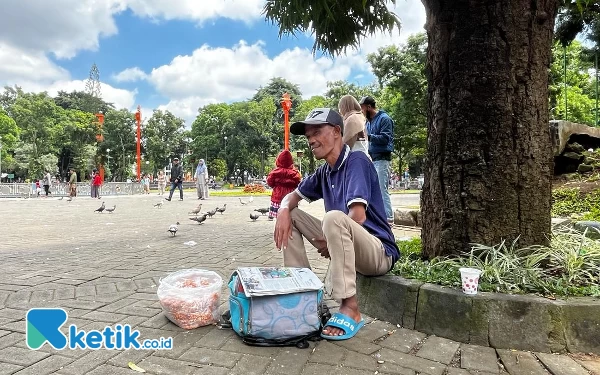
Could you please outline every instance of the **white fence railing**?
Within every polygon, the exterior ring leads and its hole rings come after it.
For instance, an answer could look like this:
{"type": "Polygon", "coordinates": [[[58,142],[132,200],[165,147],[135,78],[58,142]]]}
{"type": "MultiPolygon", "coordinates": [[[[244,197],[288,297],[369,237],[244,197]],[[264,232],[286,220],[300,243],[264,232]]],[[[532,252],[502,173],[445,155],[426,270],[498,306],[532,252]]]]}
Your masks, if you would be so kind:
{"type": "MultiPolygon", "coordinates": [[[[102,185],[100,192],[100,196],[128,195],[141,194],[143,190],[140,183],[116,182],[109,182],[102,185]]],[[[26,197],[37,196],[35,189],[30,183],[0,183],[0,197],[26,197]]],[[[69,196],[69,185],[65,183],[51,185],[50,190],[52,196],[69,196]]],[[[87,196],[91,195],[91,185],[85,182],[77,183],[77,196],[87,196]]],[[[45,195],[43,186],[39,195],[45,195]]]]}

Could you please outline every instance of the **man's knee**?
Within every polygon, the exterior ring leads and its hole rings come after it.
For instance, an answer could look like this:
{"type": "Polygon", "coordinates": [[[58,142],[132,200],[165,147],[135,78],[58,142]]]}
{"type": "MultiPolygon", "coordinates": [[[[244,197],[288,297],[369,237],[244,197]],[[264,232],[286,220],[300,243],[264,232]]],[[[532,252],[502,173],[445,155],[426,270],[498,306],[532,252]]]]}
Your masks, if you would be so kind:
{"type": "Polygon", "coordinates": [[[331,210],[333,211],[328,211],[324,216],[322,223],[322,227],[324,232],[328,229],[329,229],[348,219],[349,218],[344,212],[337,210],[331,210]]]}

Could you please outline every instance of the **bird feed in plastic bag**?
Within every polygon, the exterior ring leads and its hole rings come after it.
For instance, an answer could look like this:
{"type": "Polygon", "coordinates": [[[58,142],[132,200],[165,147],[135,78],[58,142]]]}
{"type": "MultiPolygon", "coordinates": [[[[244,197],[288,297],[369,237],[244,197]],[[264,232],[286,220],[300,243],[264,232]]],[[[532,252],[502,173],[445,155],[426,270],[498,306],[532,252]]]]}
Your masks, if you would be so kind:
{"type": "Polygon", "coordinates": [[[167,318],[180,327],[184,329],[192,329],[217,323],[220,317],[219,311],[222,282],[222,278],[216,273],[212,271],[197,269],[188,269],[175,272],[160,280],[160,284],[157,291],[159,301],[167,318]]]}

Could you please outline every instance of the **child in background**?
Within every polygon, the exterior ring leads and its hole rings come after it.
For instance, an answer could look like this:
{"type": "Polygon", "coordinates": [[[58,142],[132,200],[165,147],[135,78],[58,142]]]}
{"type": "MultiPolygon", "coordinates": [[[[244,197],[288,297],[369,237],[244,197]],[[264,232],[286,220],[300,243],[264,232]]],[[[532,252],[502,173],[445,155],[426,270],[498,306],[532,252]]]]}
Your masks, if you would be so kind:
{"type": "Polygon", "coordinates": [[[159,195],[163,195],[165,190],[166,184],[166,177],[163,170],[160,170],[158,173],[158,177],[157,179],[158,183],[159,195]]]}
{"type": "Polygon", "coordinates": [[[100,189],[102,184],[102,180],[99,172],[95,169],[92,175],[93,176],[92,185],[92,198],[95,198],[100,199],[100,189]]]}
{"type": "Polygon", "coordinates": [[[147,174],[143,176],[142,181],[142,185],[144,194],[150,194],[150,178],[148,174],[147,174]]]}
{"type": "Polygon", "coordinates": [[[283,198],[289,193],[296,189],[301,180],[300,173],[295,169],[292,154],[287,150],[283,150],[278,156],[276,160],[276,168],[270,172],[267,178],[267,184],[273,189],[271,197],[271,203],[269,213],[269,221],[277,217],[277,212],[283,198]]]}

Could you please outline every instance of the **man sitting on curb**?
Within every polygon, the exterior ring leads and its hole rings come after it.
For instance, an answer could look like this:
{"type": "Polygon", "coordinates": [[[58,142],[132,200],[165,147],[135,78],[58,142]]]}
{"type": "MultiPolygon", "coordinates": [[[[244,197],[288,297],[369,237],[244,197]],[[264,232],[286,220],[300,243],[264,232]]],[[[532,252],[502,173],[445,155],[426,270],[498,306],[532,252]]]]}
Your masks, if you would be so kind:
{"type": "Polygon", "coordinates": [[[303,237],[307,238],[322,256],[331,260],[330,268],[332,283],[332,297],[341,303],[339,312],[333,315],[323,330],[321,337],[332,340],[342,340],[352,338],[364,324],[359,309],[356,294],[356,272],[369,276],[385,275],[399,258],[399,251],[387,221],[376,170],[367,156],[361,152],[353,152],[342,142],[343,118],[336,112],[326,108],[318,108],[311,111],[306,120],[292,124],[289,131],[294,135],[305,135],[316,159],[327,161],[316,172],[303,180],[297,189],[285,196],[279,209],[274,235],[276,247],[283,250],[284,265],[290,267],[310,267],[304,245],[303,237]],[[311,202],[323,198],[326,212],[322,221],[297,208],[301,198],[311,202]]]}

